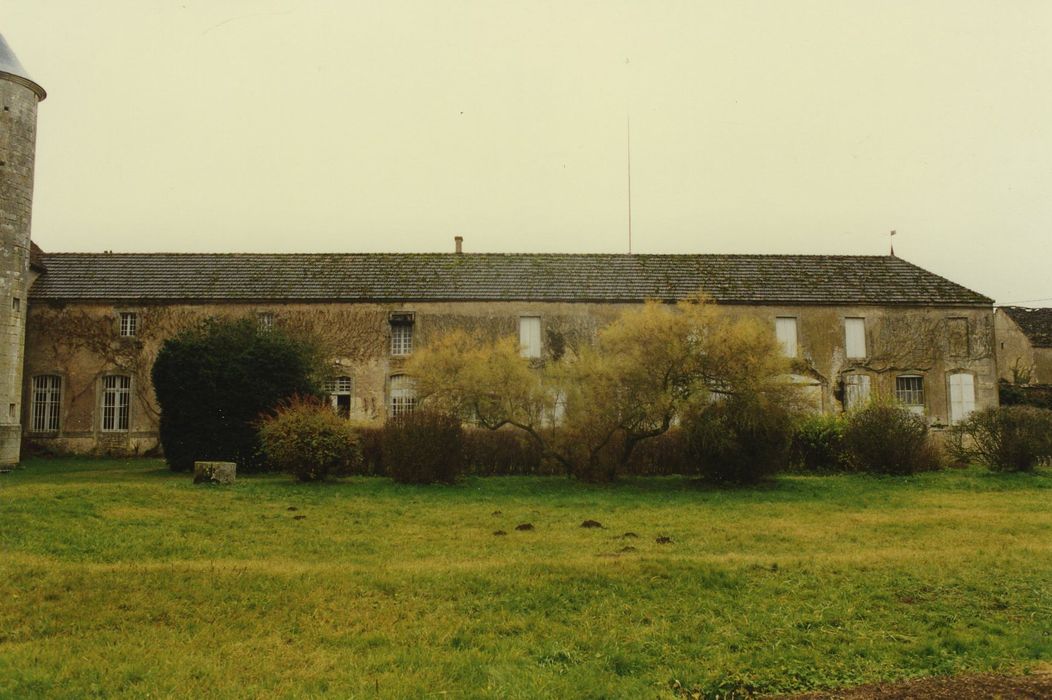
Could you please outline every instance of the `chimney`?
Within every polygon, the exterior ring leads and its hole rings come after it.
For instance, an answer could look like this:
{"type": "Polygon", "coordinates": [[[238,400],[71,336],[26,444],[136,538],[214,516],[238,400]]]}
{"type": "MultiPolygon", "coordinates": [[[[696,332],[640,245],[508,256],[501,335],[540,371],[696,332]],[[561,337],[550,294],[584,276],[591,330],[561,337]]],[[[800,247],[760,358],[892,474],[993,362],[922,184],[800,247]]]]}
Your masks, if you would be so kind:
{"type": "Polygon", "coordinates": [[[455,254],[463,254],[462,246],[463,242],[463,237],[458,235],[454,237],[455,243],[455,254]]]}

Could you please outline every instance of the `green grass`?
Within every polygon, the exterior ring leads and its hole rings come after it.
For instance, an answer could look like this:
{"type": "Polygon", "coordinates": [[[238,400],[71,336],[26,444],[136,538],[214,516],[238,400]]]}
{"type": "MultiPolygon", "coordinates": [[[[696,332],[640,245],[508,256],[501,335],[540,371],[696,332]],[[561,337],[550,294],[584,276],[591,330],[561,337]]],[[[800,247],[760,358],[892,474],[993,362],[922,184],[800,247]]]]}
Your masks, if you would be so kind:
{"type": "Polygon", "coordinates": [[[674,682],[705,692],[783,692],[927,675],[987,671],[1015,673],[1048,664],[1052,650],[1052,474],[998,475],[972,470],[883,479],[862,476],[784,477],[764,488],[718,492],[677,477],[631,480],[611,486],[590,486],[558,478],[474,478],[458,486],[406,487],[375,477],[301,486],[282,476],[241,478],[233,488],[198,486],[154,461],[34,461],[0,479],[0,697],[501,697],[671,697],[674,682]],[[582,519],[602,521],[605,529],[581,529],[582,519]],[[531,533],[513,529],[523,521],[536,525],[531,533]]]}

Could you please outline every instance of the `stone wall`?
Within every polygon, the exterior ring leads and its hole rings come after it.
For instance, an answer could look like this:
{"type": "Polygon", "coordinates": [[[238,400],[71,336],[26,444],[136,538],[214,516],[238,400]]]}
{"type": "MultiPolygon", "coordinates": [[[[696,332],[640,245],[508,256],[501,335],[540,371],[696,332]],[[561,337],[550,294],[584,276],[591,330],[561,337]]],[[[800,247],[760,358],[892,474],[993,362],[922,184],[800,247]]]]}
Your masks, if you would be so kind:
{"type": "Polygon", "coordinates": [[[13,464],[19,461],[23,357],[22,353],[29,281],[29,256],[38,97],[29,87],[0,77],[0,464],[13,464]]]}
{"type": "MultiPolygon", "coordinates": [[[[408,304],[206,304],[151,306],[120,306],[84,304],[53,305],[35,304],[30,307],[24,391],[29,395],[33,376],[52,373],[62,378],[61,415],[57,433],[27,435],[33,442],[52,449],[72,452],[143,453],[156,447],[158,412],[149,378],[151,365],[164,339],[181,328],[208,316],[235,317],[272,314],[276,326],[316,337],[323,344],[336,372],[352,378],[351,419],[378,423],[386,418],[391,377],[401,373],[406,358],[391,355],[390,314],[413,314],[413,345],[417,348],[454,327],[473,329],[491,337],[517,336],[520,316],[540,316],[542,325],[542,355],[548,361],[594,340],[597,331],[630,305],[618,304],[512,302],[424,302],[408,304]],[[102,377],[113,372],[130,375],[132,399],[129,431],[102,432],[99,414],[102,377]],[[138,334],[133,338],[119,337],[119,312],[132,310],[139,314],[138,334]]],[[[826,411],[842,411],[844,372],[869,374],[873,392],[892,393],[899,374],[916,374],[924,377],[925,411],[933,425],[949,422],[948,374],[963,371],[974,375],[977,407],[997,405],[992,312],[988,309],[930,308],[724,306],[730,314],[755,317],[774,328],[776,316],[797,318],[799,348],[793,371],[799,381],[810,384],[816,407],[826,411]],[[849,360],[845,350],[844,318],[865,318],[867,357],[849,360]],[[963,321],[967,337],[950,338],[949,324],[963,321]]],[[[31,411],[27,400],[24,420],[27,426],[31,411]]]]}
{"type": "Polygon", "coordinates": [[[1010,381],[1020,381],[1038,384],[1052,384],[1052,348],[1035,348],[1016,322],[999,308],[994,314],[997,343],[996,349],[998,377],[1010,381]]]}

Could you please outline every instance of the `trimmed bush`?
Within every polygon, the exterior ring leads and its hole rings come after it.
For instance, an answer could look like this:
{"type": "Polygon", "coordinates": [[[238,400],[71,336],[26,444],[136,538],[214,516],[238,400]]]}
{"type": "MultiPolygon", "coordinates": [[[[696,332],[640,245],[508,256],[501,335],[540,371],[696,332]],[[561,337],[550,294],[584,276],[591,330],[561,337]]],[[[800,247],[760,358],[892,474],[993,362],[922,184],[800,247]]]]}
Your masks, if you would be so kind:
{"type": "Polygon", "coordinates": [[[791,437],[792,414],[783,404],[766,396],[740,395],[710,404],[683,422],[688,451],[697,471],[702,477],[712,481],[735,484],[755,483],[787,467],[791,437]]]}
{"type": "Polygon", "coordinates": [[[331,474],[349,471],[352,464],[360,460],[359,439],[356,431],[346,420],[338,416],[329,405],[316,398],[296,397],[281,405],[275,413],[262,421],[259,431],[260,442],[268,465],[271,469],[290,473],[299,481],[321,481],[331,474]]]}
{"type": "Polygon", "coordinates": [[[830,414],[811,414],[799,420],[794,428],[791,451],[791,462],[795,468],[808,472],[825,472],[848,469],[848,462],[844,444],[844,431],[847,423],[844,417],[830,414]]]}
{"type": "Polygon", "coordinates": [[[941,467],[941,456],[937,447],[930,438],[928,427],[924,419],[899,405],[888,401],[878,401],[850,414],[843,435],[845,449],[852,467],[866,472],[899,475],[906,475],[941,467]]]}
{"type": "Polygon", "coordinates": [[[383,430],[382,444],[384,468],[387,475],[400,483],[452,483],[464,472],[464,433],[458,418],[444,413],[425,410],[419,410],[388,420],[383,430]]]}
{"type": "Polygon", "coordinates": [[[961,456],[976,461],[994,471],[1032,471],[1039,462],[1052,457],[1052,411],[1031,406],[1016,405],[985,409],[973,413],[962,423],[955,427],[954,431],[958,438],[955,442],[961,456]]]}
{"type": "Polygon", "coordinates": [[[552,475],[565,473],[565,468],[560,465],[550,463],[543,458],[543,452],[536,442],[520,431],[512,429],[491,430],[480,428],[469,428],[464,430],[464,459],[468,472],[479,476],[532,475],[552,475]]]}
{"type": "Polygon", "coordinates": [[[173,471],[190,471],[195,460],[236,461],[239,471],[258,471],[264,465],[259,448],[257,424],[261,416],[291,396],[313,394],[312,376],[316,365],[312,348],[287,336],[279,329],[261,330],[255,319],[227,320],[212,319],[184,331],[164,343],[153,366],[152,378],[161,412],[159,434],[167,463],[173,471]]]}

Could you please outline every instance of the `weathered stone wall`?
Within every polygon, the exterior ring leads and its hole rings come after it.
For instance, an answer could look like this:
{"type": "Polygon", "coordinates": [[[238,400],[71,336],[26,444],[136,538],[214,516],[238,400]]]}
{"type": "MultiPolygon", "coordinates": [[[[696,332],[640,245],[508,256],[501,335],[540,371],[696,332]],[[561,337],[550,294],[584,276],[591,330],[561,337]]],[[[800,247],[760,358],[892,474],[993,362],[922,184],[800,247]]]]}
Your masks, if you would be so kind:
{"type": "Polygon", "coordinates": [[[20,426],[22,386],[23,348],[29,279],[29,255],[38,97],[29,87],[0,77],[0,464],[17,464],[20,454],[21,433],[20,426]]]}
{"type": "Polygon", "coordinates": [[[1052,348],[1034,348],[1017,323],[1002,310],[998,309],[994,314],[997,343],[997,368],[999,378],[1014,381],[1047,384],[1052,383],[1052,348]]]}
{"type": "MultiPolygon", "coordinates": [[[[32,441],[62,451],[136,454],[156,448],[158,415],[149,373],[163,339],[203,317],[254,317],[260,313],[273,313],[275,324],[298,334],[310,334],[322,342],[338,373],[353,378],[351,419],[382,422],[386,415],[390,378],[403,370],[406,358],[391,356],[389,316],[393,313],[414,313],[413,345],[416,349],[453,327],[472,329],[493,337],[517,337],[519,316],[541,316],[543,355],[549,361],[592,341],[598,331],[629,305],[617,304],[504,302],[430,302],[407,304],[215,304],[126,307],[86,304],[55,306],[35,304],[29,310],[25,388],[27,399],[24,420],[28,426],[30,410],[28,399],[33,375],[54,373],[62,377],[60,431],[54,434],[27,434],[32,441]],[[99,429],[101,378],[113,372],[132,376],[131,428],[125,433],[104,433],[99,429]],[[139,312],[139,331],[135,338],[119,337],[119,311],[139,312]]],[[[924,378],[926,414],[935,425],[949,422],[947,376],[953,371],[974,373],[977,407],[997,405],[992,312],[988,309],[726,306],[729,313],[758,318],[773,329],[776,316],[798,318],[799,355],[793,371],[803,381],[811,384],[817,406],[826,411],[842,411],[844,371],[869,373],[873,391],[891,393],[899,373],[921,374],[924,378]],[[864,359],[846,359],[844,318],[865,318],[868,354],[864,359]],[[964,353],[951,349],[946,327],[950,318],[967,319],[968,336],[964,353]]]]}

